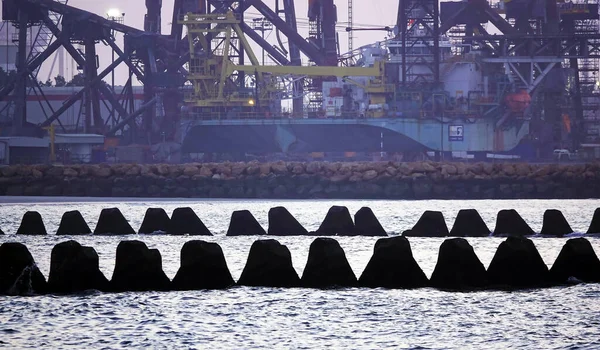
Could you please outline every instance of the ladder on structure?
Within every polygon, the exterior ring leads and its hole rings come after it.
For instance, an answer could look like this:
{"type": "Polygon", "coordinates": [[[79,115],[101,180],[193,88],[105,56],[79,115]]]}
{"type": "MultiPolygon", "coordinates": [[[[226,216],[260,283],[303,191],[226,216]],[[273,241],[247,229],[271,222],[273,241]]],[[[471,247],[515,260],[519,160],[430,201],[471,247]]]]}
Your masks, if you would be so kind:
{"type": "MultiPolygon", "coordinates": [[[[28,56],[28,62],[34,59],[40,54],[45,51],[54,39],[54,35],[47,26],[41,23],[37,32],[34,38],[33,38],[30,52],[28,56]]],[[[50,19],[56,26],[60,26],[60,23],[62,19],[62,14],[50,11],[48,14],[50,19]]],[[[33,72],[33,75],[36,79],[40,69],[41,65],[33,72]]],[[[68,2],[68,0],[54,0],[57,2],[66,5],[68,2]]]]}

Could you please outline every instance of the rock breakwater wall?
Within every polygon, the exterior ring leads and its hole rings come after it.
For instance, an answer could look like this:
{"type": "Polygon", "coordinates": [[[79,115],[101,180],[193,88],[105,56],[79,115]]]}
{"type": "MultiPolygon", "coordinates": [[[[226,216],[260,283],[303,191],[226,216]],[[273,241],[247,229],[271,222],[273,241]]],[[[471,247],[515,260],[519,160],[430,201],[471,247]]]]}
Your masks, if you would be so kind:
{"type": "Polygon", "coordinates": [[[302,199],[306,198],[433,199],[478,199],[482,198],[507,199],[538,198],[600,198],[600,163],[581,164],[469,163],[448,163],[425,162],[411,163],[389,162],[308,162],[278,162],[266,163],[251,162],[247,163],[194,163],[171,165],[114,164],[54,166],[50,165],[24,165],[0,167],[0,195],[25,196],[152,197],[175,198],[259,198],[302,199]]]}

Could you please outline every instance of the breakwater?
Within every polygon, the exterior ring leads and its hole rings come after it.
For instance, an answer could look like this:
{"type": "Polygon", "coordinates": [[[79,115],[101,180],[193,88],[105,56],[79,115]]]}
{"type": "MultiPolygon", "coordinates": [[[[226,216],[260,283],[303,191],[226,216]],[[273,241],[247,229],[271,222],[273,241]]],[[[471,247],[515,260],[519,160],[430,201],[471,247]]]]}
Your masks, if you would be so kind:
{"type": "MultiPolygon", "coordinates": [[[[236,210],[231,215],[226,236],[300,236],[304,235],[321,236],[369,236],[373,237],[389,236],[370,207],[362,207],[352,216],[346,206],[331,206],[317,231],[309,231],[284,207],[280,206],[271,208],[268,213],[268,227],[266,231],[249,210],[236,210]]],[[[106,208],[101,210],[95,229],[92,231],[79,210],[67,211],[62,215],[56,235],[83,235],[88,234],[105,235],[154,234],[187,235],[197,235],[212,236],[211,232],[191,207],[181,207],[174,209],[170,217],[163,208],[148,208],[137,232],[118,208],[106,208]]],[[[426,210],[412,227],[402,231],[403,236],[424,237],[483,237],[491,235],[498,236],[528,236],[537,234],[515,209],[503,209],[498,212],[494,229],[490,230],[476,209],[461,209],[449,231],[443,212],[426,210]]],[[[573,229],[560,210],[548,209],[543,213],[543,225],[539,233],[544,236],[560,237],[573,233],[573,229]]],[[[27,211],[23,216],[16,235],[48,235],[42,216],[37,211],[27,211]]],[[[600,234],[600,208],[596,208],[586,234],[600,234]]],[[[0,235],[4,233],[0,228],[0,235]]]]}
{"type": "Polygon", "coordinates": [[[300,277],[294,268],[290,250],[275,239],[257,240],[251,246],[245,266],[237,282],[233,279],[221,248],[217,243],[195,240],[186,242],[181,251],[180,267],[172,281],[162,270],[162,258],[159,250],[148,248],[144,242],[133,240],[121,241],[117,247],[113,274],[110,280],[99,270],[99,258],[94,248],[84,246],[73,240],[60,243],[52,248],[50,271],[48,279],[41,273],[27,247],[20,243],[5,243],[0,246],[0,295],[26,295],[52,293],[77,293],[91,289],[105,292],[225,289],[238,285],[244,286],[289,288],[293,287],[318,288],[352,287],[415,288],[431,287],[446,290],[466,290],[540,288],[584,282],[589,283],[600,283],[600,262],[590,242],[584,238],[568,239],[550,269],[545,264],[533,242],[525,237],[509,237],[499,245],[488,269],[484,267],[468,241],[463,238],[446,239],[440,246],[437,264],[429,279],[414,258],[408,237],[380,238],[375,244],[372,256],[361,275],[357,276],[350,266],[343,249],[335,239],[319,237],[311,243],[306,265],[300,277]]]}
{"type": "Polygon", "coordinates": [[[173,198],[280,198],[301,199],[305,198],[432,199],[465,199],[582,198],[600,198],[600,163],[578,164],[476,163],[439,163],[426,161],[415,163],[393,162],[338,162],[206,163],[169,165],[115,164],[54,166],[50,165],[24,165],[0,167],[0,195],[28,196],[152,197],[173,198]]]}

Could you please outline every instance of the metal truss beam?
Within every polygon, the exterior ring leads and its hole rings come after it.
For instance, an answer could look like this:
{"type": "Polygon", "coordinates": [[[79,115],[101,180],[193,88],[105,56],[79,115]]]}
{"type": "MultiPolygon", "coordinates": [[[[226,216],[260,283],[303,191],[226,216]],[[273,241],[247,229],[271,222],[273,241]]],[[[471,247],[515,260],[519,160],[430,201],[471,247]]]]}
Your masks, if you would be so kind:
{"type": "Polygon", "coordinates": [[[505,57],[501,57],[483,58],[482,61],[486,63],[545,63],[560,63],[564,61],[564,58],[550,56],[532,57],[507,56],[505,57]]]}
{"type": "Polygon", "coordinates": [[[470,41],[489,46],[491,48],[498,47],[492,54],[497,57],[486,58],[485,60],[496,58],[514,57],[513,60],[520,60],[525,59],[534,60],[539,57],[551,57],[564,59],[571,58],[600,58],[600,34],[592,34],[580,35],[577,34],[573,35],[540,35],[514,36],[492,35],[474,36],[469,38],[470,41]]]}
{"type": "Polygon", "coordinates": [[[120,32],[125,33],[144,34],[144,31],[110,20],[92,13],[52,0],[19,0],[23,5],[29,4],[37,6],[41,9],[48,10],[65,15],[79,16],[86,19],[84,21],[91,23],[120,32]]]}
{"type": "Polygon", "coordinates": [[[539,85],[552,69],[556,66],[557,62],[553,62],[555,63],[550,63],[542,70],[540,66],[536,64],[532,64],[538,71],[538,76],[532,81],[528,84],[528,92],[530,93],[539,85]]]}
{"type": "Polygon", "coordinates": [[[319,65],[323,64],[325,60],[322,54],[313,46],[309,43],[299,34],[294,30],[270,8],[260,0],[245,0],[246,4],[253,6],[279,30],[287,36],[288,40],[292,42],[312,61],[319,65]]]}
{"type": "Polygon", "coordinates": [[[479,19],[482,15],[505,35],[515,35],[519,33],[512,25],[503,18],[493,9],[491,7],[489,3],[485,1],[479,1],[475,2],[464,2],[464,6],[439,26],[440,34],[444,34],[454,26],[458,24],[457,19],[466,17],[475,18],[479,21],[479,19]]]}
{"type": "Polygon", "coordinates": [[[94,86],[99,83],[116,67],[123,62],[124,58],[119,56],[115,61],[115,62],[110,65],[96,77],[90,82],[90,84],[84,87],[64,102],[59,109],[54,112],[48,119],[41,124],[42,127],[46,127],[56,120],[65,112],[76,102],[82,98],[83,94],[94,86]]]}
{"type": "Polygon", "coordinates": [[[419,83],[414,79],[408,79],[413,75],[409,74],[411,66],[417,64],[429,70],[423,77],[429,83],[438,84],[440,80],[440,61],[439,38],[440,33],[439,20],[439,0],[400,0],[397,19],[398,23],[398,36],[402,43],[401,54],[400,76],[402,85],[413,85],[419,83]],[[418,43],[424,44],[430,49],[423,59],[416,61],[413,56],[409,61],[408,48],[418,43]],[[425,35],[415,35],[414,30],[418,26],[423,26],[425,35]],[[433,41],[433,46],[428,45],[427,41],[433,41]]]}
{"type": "MultiPolygon", "coordinates": [[[[107,86],[100,84],[100,82],[104,76],[99,75],[93,79],[86,88],[88,89],[95,87],[108,101],[111,105],[125,120],[129,115],[127,112],[114,96],[107,86]]],[[[86,67],[86,62],[79,52],[75,49],[71,43],[62,36],[60,31],[56,26],[49,18],[45,18],[44,22],[48,28],[52,31],[56,38],[60,38],[62,44],[79,66],[86,67]]],[[[105,76],[123,61],[123,56],[122,56],[112,64],[102,73],[106,73],[105,76]]],[[[52,122],[51,117],[42,124],[48,124],[52,122]]],[[[57,112],[54,114],[58,114],[58,110],[57,112]]]]}
{"type": "MultiPolygon", "coordinates": [[[[51,113],[55,112],[51,104],[48,100],[36,78],[36,77],[33,72],[32,73],[31,71],[30,76],[31,81],[34,86],[33,93],[38,94],[43,98],[47,105],[47,106],[51,113]]],[[[44,106],[41,101],[38,101],[41,108],[47,119],[48,115],[45,110],[44,106]]],[[[57,121],[63,132],[67,132],[66,129],[59,119],[57,121]]]]}
{"type": "Polygon", "coordinates": [[[117,132],[123,128],[128,124],[134,119],[140,116],[156,103],[157,99],[156,97],[147,102],[143,105],[136,111],[126,117],[120,122],[116,125],[110,130],[108,132],[105,136],[114,136],[117,132]]]}
{"type": "Polygon", "coordinates": [[[289,65],[291,62],[282,54],[265,40],[253,29],[249,25],[244,22],[243,21],[240,25],[243,32],[251,39],[259,45],[274,59],[281,65],[289,65]]]}
{"type": "MultiPolygon", "coordinates": [[[[125,59],[124,62],[134,74],[139,81],[143,83],[145,79],[145,77],[143,73],[138,69],[138,67],[133,64],[130,59],[125,59]]],[[[130,54],[127,55],[121,50],[115,42],[113,38],[111,38],[106,40],[107,44],[112,48],[119,57],[128,57],[129,55],[130,54]]]]}

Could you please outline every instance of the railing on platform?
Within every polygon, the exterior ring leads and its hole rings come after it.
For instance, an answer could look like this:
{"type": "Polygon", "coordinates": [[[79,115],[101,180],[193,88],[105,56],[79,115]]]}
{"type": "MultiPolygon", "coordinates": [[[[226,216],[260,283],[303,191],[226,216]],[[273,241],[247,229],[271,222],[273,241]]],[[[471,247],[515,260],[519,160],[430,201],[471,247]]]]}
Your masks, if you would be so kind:
{"type": "Polygon", "coordinates": [[[446,109],[438,111],[428,110],[394,111],[389,111],[387,114],[380,117],[376,117],[368,113],[359,114],[359,112],[345,113],[335,116],[331,116],[319,115],[315,117],[299,117],[290,112],[274,114],[274,113],[245,112],[225,113],[189,113],[184,116],[184,119],[197,121],[202,120],[210,121],[211,120],[318,120],[335,119],[358,120],[395,119],[432,119],[440,117],[454,119],[466,118],[471,119],[483,117],[479,111],[471,110],[458,110],[446,109]]]}

